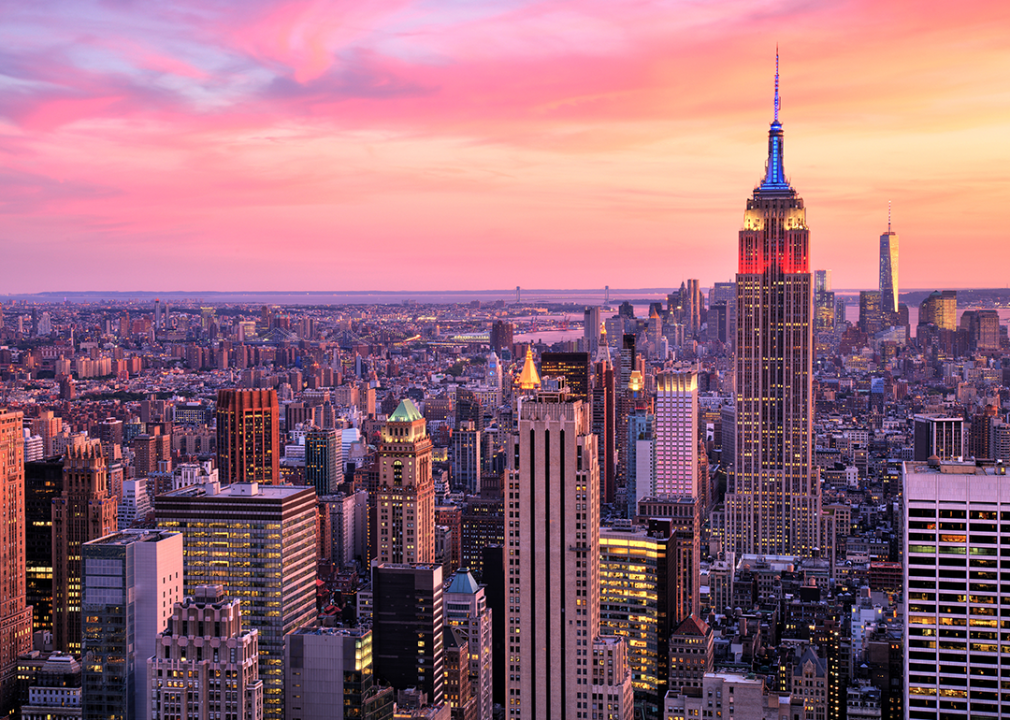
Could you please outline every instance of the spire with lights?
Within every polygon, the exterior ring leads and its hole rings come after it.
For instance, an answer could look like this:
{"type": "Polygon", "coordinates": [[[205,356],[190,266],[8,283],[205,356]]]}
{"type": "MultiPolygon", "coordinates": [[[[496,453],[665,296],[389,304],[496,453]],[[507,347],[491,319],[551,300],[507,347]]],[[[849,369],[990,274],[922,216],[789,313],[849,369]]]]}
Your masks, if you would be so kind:
{"type": "Polygon", "coordinates": [[[785,177],[783,159],[783,151],[784,139],[782,127],[779,118],[781,103],[779,88],[779,56],[778,47],[776,47],[776,66],[774,86],[773,119],[769,132],[768,159],[766,165],[766,174],[759,188],[760,194],[794,193],[785,177]]]}

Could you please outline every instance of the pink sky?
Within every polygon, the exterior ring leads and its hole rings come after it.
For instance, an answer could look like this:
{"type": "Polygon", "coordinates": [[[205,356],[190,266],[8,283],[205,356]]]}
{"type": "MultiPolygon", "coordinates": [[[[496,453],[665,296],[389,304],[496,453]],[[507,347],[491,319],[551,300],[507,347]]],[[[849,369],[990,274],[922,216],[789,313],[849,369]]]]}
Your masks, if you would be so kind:
{"type": "Polygon", "coordinates": [[[409,290],[529,287],[676,287],[688,276],[707,284],[732,278],[745,202],[764,170],[776,42],[781,47],[785,171],[806,202],[814,267],[833,269],[836,288],[875,287],[878,235],[886,229],[888,199],[901,240],[901,285],[906,288],[1007,286],[1010,243],[1006,211],[1010,204],[1010,3],[993,2],[733,2],[618,0],[176,0],[163,4],[120,0],[0,2],[0,294],[58,290],[409,290]]]}

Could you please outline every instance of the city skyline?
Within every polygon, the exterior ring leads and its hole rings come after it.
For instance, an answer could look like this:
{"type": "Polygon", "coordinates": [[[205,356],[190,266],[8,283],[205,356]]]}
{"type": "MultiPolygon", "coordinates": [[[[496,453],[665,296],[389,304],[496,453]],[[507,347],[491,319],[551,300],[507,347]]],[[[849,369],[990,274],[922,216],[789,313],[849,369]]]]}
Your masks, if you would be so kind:
{"type": "Polygon", "coordinates": [[[810,266],[833,269],[837,287],[875,287],[877,239],[885,227],[888,199],[894,202],[894,229],[905,238],[901,280],[905,287],[1000,287],[997,262],[1005,242],[999,211],[1007,99],[992,91],[1010,63],[1002,38],[1010,11],[995,3],[920,12],[915,4],[771,7],[727,2],[716,5],[575,3],[559,1],[516,3],[376,3],[349,8],[330,2],[178,3],[153,10],[118,4],[50,2],[3,10],[5,100],[0,105],[0,178],[8,192],[0,236],[8,260],[22,270],[0,290],[4,294],[54,290],[124,290],[162,282],[182,290],[298,287],[374,290],[557,285],[557,263],[564,259],[567,286],[674,286],[683,277],[701,277],[704,284],[731,277],[734,236],[740,228],[736,191],[759,180],[763,125],[771,116],[767,92],[776,42],[782,47],[783,123],[790,130],[789,167],[811,205],[816,247],[810,266]],[[31,262],[44,247],[51,262],[31,262]]]}

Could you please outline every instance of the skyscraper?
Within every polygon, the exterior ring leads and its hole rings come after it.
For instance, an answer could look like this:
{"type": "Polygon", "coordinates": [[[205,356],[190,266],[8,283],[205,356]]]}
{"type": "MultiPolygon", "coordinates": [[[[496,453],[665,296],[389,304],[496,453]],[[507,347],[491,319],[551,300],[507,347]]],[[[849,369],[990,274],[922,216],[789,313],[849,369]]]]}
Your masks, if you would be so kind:
{"type": "Polygon", "coordinates": [[[338,485],[343,482],[343,469],[342,438],[336,430],[312,429],[305,437],[305,483],[315,488],[318,496],[328,495],[337,492],[338,485]]]}
{"type": "Polygon", "coordinates": [[[815,288],[814,292],[815,312],[815,328],[817,332],[829,332],[834,329],[835,323],[836,309],[835,305],[836,301],[835,293],[831,290],[831,270],[815,270],[815,288]]]}
{"type": "Polygon", "coordinates": [[[859,329],[871,337],[882,330],[886,323],[886,318],[881,305],[881,293],[877,291],[861,291],[859,297],[859,329]]]}
{"type": "Polygon", "coordinates": [[[509,521],[506,537],[508,565],[507,642],[508,714],[509,718],[585,718],[596,695],[627,698],[615,716],[630,719],[633,709],[630,673],[621,643],[597,645],[600,639],[599,475],[596,438],[591,432],[591,411],[581,402],[568,402],[563,390],[544,392],[519,404],[518,432],[509,440],[507,477],[509,521]],[[597,676],[597,650],[613,663],[607,676],[597,676]]]}
{"type": "Polygon", "coordinates": [[[185,590],[191,595],[199,585],[221,584],[228,596],[242,601],[244,625],[259,630],[260,676],[264,684],[264,717],[270,720],[282,720],[284,713],[283,636],[311,623],[316,618],[316,496],[312,488],[236,483],[219,489],[214,482],[177,489],[155,498],[155,514],[159,528],[180,531],[185,535],[185,590]]]}
{"type": "Polygon", "coordinates": [[[217,411],[217,450],[219,474],[223,484],[242,482],[280,483],[279,421],[278,398],[275,390],[222,389],[218,392],[217,411]]]}
{"type": "Polygon", "coordinates": [[[888,231],[880,236],[879,282],[880,304],[880,310],[884,326],[889,327],[896,324],[898,315],[899,293],[898,273],[899,269],[899,239],[897,234],[893,232],[891,227],[890,206],[888,212],[888,231]]]}
{"type": "Polygon", "coordinates": [[[26,600],[33,608],[33,631],[53,631],[53,552],[52,507],[54,498],[60,495],[63,484],[63,461],[57,457],[46,460],[25,463],[25,498],[26,600]]]}
{"type": "Polygon", "coordinates": [[[196,586],[194,594],[175,602],[166,630],[156,637],[153,656],[146,660],[148,684],[145,689],[150,705],[149,720],[169,720],[176,717],[208,719],[222,717],[243,720],[263,720],[263,684],[259,677],[258,630],[243,628],[240,600],[227,598],[221,585],[196,586]],[[188,682],[178,683],[177,677],[186,677],[188,682]]]}
{"type": "Polygon", "coordinates": [[[955,331],[957,327],[956,323],[957,295],[956,291],[935,291],[925,298],[920,305],[918,325],[932,324],[943,330],[955,331]]]}
{"type": "Polygon", "coordinates": [[[655,449],[655,487],[646,494],[659,497],[697,496],[699,492],[698,417],[698,391],[697,374],[693,372],[671,372],[659,373],[656,378],[655,449]]]}
{"type": "Polygon", "coordinates": [[[812,471],[812,279],[809,270],[809,236],[803,201],[786,179],[783,163],[783,130],[779,120],[778,61],[776,57],[774,116],[769,133],[768,157],[764,179],[747,202],[743,229],[739,232],[738,319],[736,370],[736,461],[732,491],[727,494],[726,531],[729,548],[739,552],[808,556],[819,543],[820,496],[818,483],[812,471]]]}
{"type": "Polygon", "coordinates": [[[116,497],[109,497],[107,466],[99,441],[91,440],[82,445],[68,447],[63,466],[63,488],[61,494],[53,499],[52,508],[53,628],[55,649],[65,652],[80,652],[82,637],[81,612],[83,566],[81,561],[83,544],[117,531],[118,506],[116,497]]]}
{"type": "Polygon", "coordinates": [[[999,693],[1010,680],[1010,667],[999,660],[1010,652],[1010,638],[997,630],[1010,612],[1010,603],[1003,574],[997,572],[998,555],[1010,540],[1004,522],[1010,515],[1010,481],[1003,466],[977,467],[975,463],[933,461],[928,463],[906,462],[903,469],[904,537],[905,576],[903,590],[906,598],[904,664],[906,718],[918,719],[1006,717],[1007,702],[999,693]]]}
{"type": "Polygon", "coordinates": [[[378,538],[378,562],[383,563],[429,563],[434,561],[434,510],[435,496],[432,475],[432,442],[426,431],[426,422],[411,400],[405,399],[388,419],[383,429],[379,453],[379,484],[377,496],[378,538]]]}
{"type": "Polygon", "coordinates": [[[434,705],[442,702],[444,682],[444,656],[443,639],[444,617],[443,578],[441,565],[380,563],[372,566],[374,656],[376,677],[400,690],[416,688],[427,694],[429,703],[434,705]]]}
{"type": "Polygon", "coordinates": [[[493,707],[493,671],[495,660],[502,662],[505,658],[494,658],[492,648],[492,614],[485,595],[485,588],[477,584],[469,570],[459,569],[444,590],[445,627],[457,629],[466,639],[469,646],[468,671],[475,700],[475,716],[477,720],[491,720],[493,707]]]}
{"type": "Polygon", "coordinates": [[[22,413],[0,409],[0,613],[0,712],[5,713],[12,709],[18,656],[31,649],[32,621],[32,608],[26,604],[25,501],[25,486],[23,448],[22,413]]]}
{"type": "Polygon", "coordinates": [[[80,547],[84,572],[80,580],[83,587],[83,717],[88,718],[115,718],[119,720],[141,720],[151,717],[147,679],[148,659],[154,655],[156,639],[166,628],[175,603],[181,600],[183,580],[183,537],[180,533],[137,530],[126,530],[87,542],[80,547]]]}
{"type": "Polygon", "coordinates": [[[600,311],[600,307],[586,307],[584,311],[584,334],[585,350],[592,355],[595,355],[600,343],[601,326],[600,311]]]}

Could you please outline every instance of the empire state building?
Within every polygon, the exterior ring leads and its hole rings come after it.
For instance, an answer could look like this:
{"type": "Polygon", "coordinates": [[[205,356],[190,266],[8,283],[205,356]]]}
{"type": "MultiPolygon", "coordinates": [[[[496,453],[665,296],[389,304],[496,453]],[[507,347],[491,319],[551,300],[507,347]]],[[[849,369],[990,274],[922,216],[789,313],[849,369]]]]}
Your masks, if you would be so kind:
{"type": "Polygon", "coordinates": [[[779,118],[780,109],[778,63],[776,55],[774,118],[769,132],[767,165],[764,178],[747,203],[743,227],[739,234],[739,269],[737,280],[736,435],[736,465],[726,507],[726,547],[740,553],[809,556],[819,544],[820,501],[818,479],[812,471],[812,280],[809,268],[809,236],[803,200],[786,179],[783,164],[784,133],[779,118]]]}

